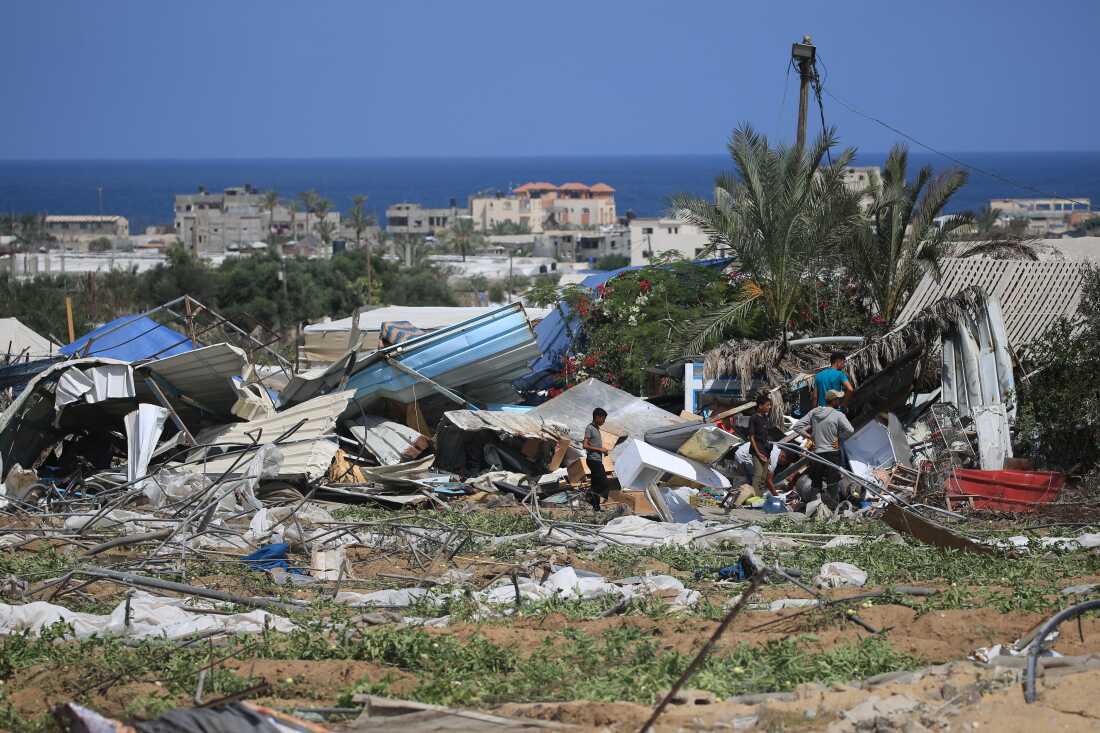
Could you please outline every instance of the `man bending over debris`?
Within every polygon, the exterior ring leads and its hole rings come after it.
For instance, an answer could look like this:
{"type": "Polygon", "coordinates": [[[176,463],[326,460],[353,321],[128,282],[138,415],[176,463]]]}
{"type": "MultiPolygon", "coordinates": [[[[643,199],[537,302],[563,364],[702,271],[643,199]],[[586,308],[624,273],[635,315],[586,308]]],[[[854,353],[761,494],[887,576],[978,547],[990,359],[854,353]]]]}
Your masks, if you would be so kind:
{"type": "Polygon", "coordinates": [[[818,372],[814,377],[813,400],[819,406],[825,406],[827,402],[827,394],[830,390],[840,391],[845,402],[849,399],[854,390],[848,375],[843,371],[846,364],[846,355],[840,352],[833,352],[830,357],[830,366],[818,372]]]}
{"type": "MultiPolygon", "coordinates": [[[[814,451],[817,455],[833,464],[840,464],[839,440],[853,435],[854,431],[849,419],[838,409],[846,394],[839,390],[829,390],[823,395],[827,404],[813,409],[793,425],[793,431],[813,441],[814,451]]],[[[824,489],[827,482],[834,483],[839,479],[838,473],[827,465],[813,460],[809,468],[809,475],[813,482],[813,491],[825,497],[824,489]]],[[[830,508],[835,507],[839,497],[828,494],[830,508]]]]}
{"type": "Polygon", "coordinates": [[[588,498],[594,510],[601,511],[601,500],[607,498],[609,493],[607,477],[603,462],[603,456],[610,452],[610,448],[604,446],[600,429],[607,417],[607,412],[602,408],[596,407],[593,412],[592,422],[586,426],[584,436],[583,447],[586,451],[586,462],[590,472],[590,489],[588,498]]]}

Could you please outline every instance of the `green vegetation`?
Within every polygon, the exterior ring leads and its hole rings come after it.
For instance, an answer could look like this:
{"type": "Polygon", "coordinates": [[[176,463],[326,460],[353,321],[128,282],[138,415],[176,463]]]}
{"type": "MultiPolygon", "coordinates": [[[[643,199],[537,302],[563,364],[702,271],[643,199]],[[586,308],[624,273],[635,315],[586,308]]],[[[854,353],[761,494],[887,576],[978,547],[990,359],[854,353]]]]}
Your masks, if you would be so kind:
{"type": "Polygon", "coordinates": [[[1031,375],[1022,388],[1019,433],[1028,443],[1029,450],[1046,464],[1068,469],[1095,466],[1100,460],[1100,383],[1095,379],[1100,367],[1100,269],[1093,267],[1087,271],[1077,321],[1062,320],[1027,350],[1023,372],[1031,375]]]}
{"type": "MultiPolygon", "coordinates": [[[[701,318],[728,300],[740,286],[721,271],[687,262],[674,262],[627,272],[599,287],[594,295],[579,287],[557,289],[548,284],[538,285],[528,293],[528,299],[537,304],[550,304],[562,298],[580,318],[584,339],[574,343],[574,354],[566,360],[563,381],[568,383],[593,377],[636,394],[653,392],[647,388],[647,369],[663,362],[677,344],[683,324],[701,318]]],[[[663,388],[672,389],[674,385],[668,382],[663,388]]]]}
{"type": "MultiPolygon", "coordinates": [[[[80,276],[44,276],[22,281],[0,274],[0,311],[18,318],[35,331],[60,337],[66,332],[64,296],[72,296],[77,335],[121,315],[139,313],[187,293],[249,330],[257,323],[281,331],[306,320],[345,315],[368,300],[368,257],[365,250],[348,251],[326,259],[288,258],[285,262],[287,285],[284,293],[278,280],[283,265],[274,253],[229,259],[217,268],[192,257],[186,249],[177,246],[168,252],[168,263],[144,273],[118,271],[80,276]]],[[[376,256],[370,259],[375,301],[383,291],[389,304],[457,305],[443,272],[425,263],[406,269],[376,256]]]]}
{"type": "Polygon", "coordinates": [[[771,146],[767,138],[746,125],[735,130],[728,147],[738,174],[718,176],[713,202],[682,194],[674,198],[672,206],[711,237],[712,245],[729,251],[737,258],[748,280],[724,305],[696,321],[686,340],[688,353],[701,353],[708,341],[762,313],[766,336],[787,342],[788,329],[799,309],[808,304],[817,275],[835,264],[835,253],[849,237],[859,218],[857,196],[847,189],[842,178],[856,151],[847,148],[828,163],[824,160],[838,142],[834,130],[824,131],[810,148],[771,146]]]}
{"type": "Polygon", "coordinates": [[[594,270],[607,271],[611,271],[629,266],[630,262],[628,257],[621,255],[608,255],[598,260],[594,265],[594,270]]]}
{"type": "MultiPolygon", "coordinates": [[[[408,696],[432,704],[485,706],[505,702],[563,701],[567,700],[628,701],[650,704],[682,673],[691,656],[661,649],[660,642],[638,627],[626,626],[594,635],[572,630],[549,634],[528,656],[492,643],[477,635],[465,641],[415,630],[381,629],[365,633],[360,649],[366,658],[416,673],[418,682],[408,696]]],[[[754,692],[790,690],[802,683],[843,681],[919,666],[920,659],[896,651],[885,640],[869,639],[824,650],[814,648],[814,637],[804,636],[752,646],[741,644],[726,653],[711,654],[691,684],[721,697],[754,692]]]]}

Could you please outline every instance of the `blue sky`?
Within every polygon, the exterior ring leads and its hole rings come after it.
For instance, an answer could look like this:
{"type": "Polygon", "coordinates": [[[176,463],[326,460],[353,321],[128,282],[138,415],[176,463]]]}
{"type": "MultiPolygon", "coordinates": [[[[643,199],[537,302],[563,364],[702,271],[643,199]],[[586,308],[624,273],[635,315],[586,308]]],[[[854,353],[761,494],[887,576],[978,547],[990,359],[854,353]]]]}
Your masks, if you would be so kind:
{"type": "MultiPolygon", "coordinates": [[[[797,101],[797,75],[785,75],[790,43],[811,32],[827,71],[826,87],[848,102],[937,147],[953,151],[1100,150],[1100,96],[1095,89],[1098,0],[1032,2],[972,0],[877,1],[651,0],[500,2],[493,0],[362,0],[166,2],[159,0],[0,0],[4,27],[0,87],[0,158],[126,158],[464,156],[719,153],[732,127],[746,120],[773,137],[792,138],[797,101]]],[[[898,137],[825,97],[826,120],[838,126],[843,142],[867,151],[885,151],[898,137]]]]}

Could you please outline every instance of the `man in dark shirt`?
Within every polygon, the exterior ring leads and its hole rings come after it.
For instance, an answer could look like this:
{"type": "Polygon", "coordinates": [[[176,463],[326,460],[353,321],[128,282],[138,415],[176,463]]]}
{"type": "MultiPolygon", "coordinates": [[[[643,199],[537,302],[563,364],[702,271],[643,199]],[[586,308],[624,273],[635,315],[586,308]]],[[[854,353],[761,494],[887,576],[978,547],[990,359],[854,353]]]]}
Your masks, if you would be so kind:
{"type": "Polygon", "coordinates": [[[765,489],[771,490],[770,473],[770,456],[772,449],[772,444],[769,438],[769,415],[772,408],[772,400],[768,392],[761,392],[756,399],[756,410],[750,419],[749,428],[749,435],[754,466],[752,487],[755,496],[764,496],[765,489]]]}
{"type": "Polygon", "coordinates": [[[607,414],[603,408],[597,408],[593,411],[592,422],[586,426],[584,435],[583,446],[586,452],[586,463],[590,473],[590,489],[588,499],[595,511],[601,511],[601,500],[607,498],[609,493],[607,477],[603,462],[603,457],[610,452],[610,447],[604,447],[600,428],[606,420],[607,414]]]}

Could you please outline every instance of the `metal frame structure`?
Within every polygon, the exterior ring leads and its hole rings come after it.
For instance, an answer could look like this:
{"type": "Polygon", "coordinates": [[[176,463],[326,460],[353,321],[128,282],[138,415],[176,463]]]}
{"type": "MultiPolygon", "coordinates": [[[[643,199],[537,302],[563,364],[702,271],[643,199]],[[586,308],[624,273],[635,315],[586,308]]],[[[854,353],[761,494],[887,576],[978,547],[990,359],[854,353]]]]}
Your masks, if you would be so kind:
{"type": "MultiPolygon", "coordinates": [[[[188,295],[184,295],[140,314],[136,314],[133,318],[160,316],[164,323],[158,321],[158,325],[175,325],[184,331],[186,338],[170,345],[151,355],[147,359],[155,359],[165,352],[188,342],[206,345],[219,342],[229,343],[245,351],[250,363],[256,363],[258,355],[262,353],[283,370],[288,379],[293,375],[292,365],[288,360],[270,347],[280,339],[276,333],[269,341],[263,343],[217,312],[188,295]],[[212,331],[219,337],[212,340],[208,336],[212,331]]],[[[74,358],[91,355],[94,342],[128,325],[131,321],[126,321],[91,338],[74,358]]]]}

